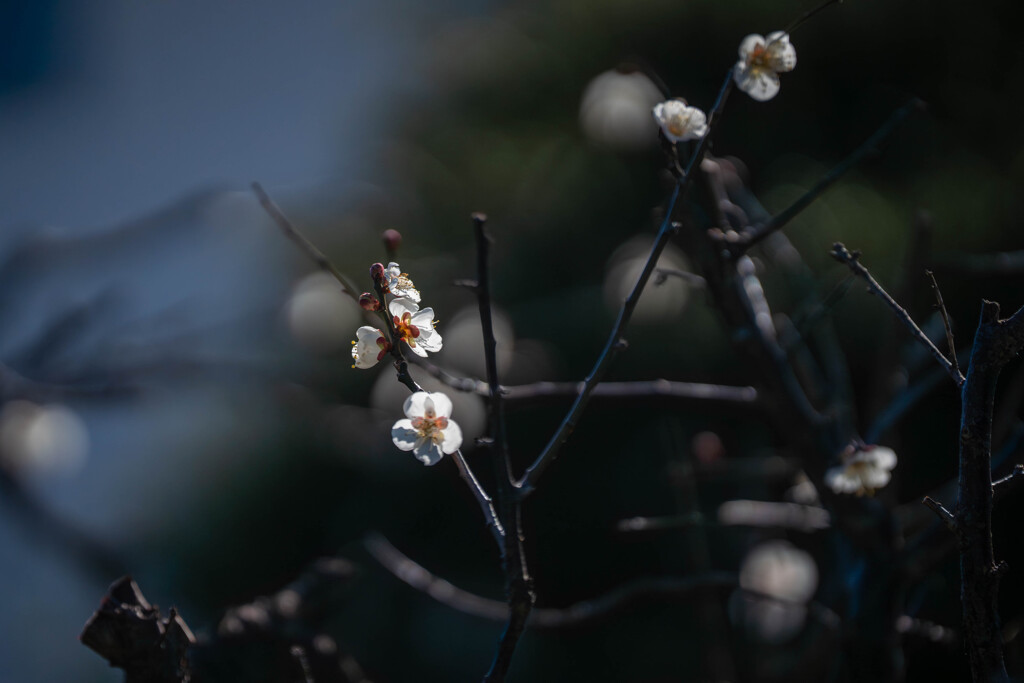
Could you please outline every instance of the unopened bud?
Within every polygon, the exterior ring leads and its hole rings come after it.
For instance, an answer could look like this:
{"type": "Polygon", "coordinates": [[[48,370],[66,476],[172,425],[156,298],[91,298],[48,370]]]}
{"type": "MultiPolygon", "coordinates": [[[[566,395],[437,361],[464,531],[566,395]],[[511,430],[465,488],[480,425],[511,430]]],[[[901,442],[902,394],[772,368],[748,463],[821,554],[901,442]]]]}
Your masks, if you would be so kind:
{"type": "Polygon", "coordinates": [[[369,272],[371,277],[375,283],[383,281],[385,278],[385,268],[382,264],[378,262],[373,264],[370,268],[369,272]]]}
{"type": "Polygon", "coordinates": [[[359,305],[364,309],[368,311],[377,311],[381,310],[381,304],[375,295],[368,292],[363,292],[359,298],[359,305]]]}
{"type": "Polygon", "coordinates": [[[390,255],[396,252],[401,245],[402,241],[402,237],[401,233],[393,229],[383,231],[382,238],[385,248],[390,255]]]}

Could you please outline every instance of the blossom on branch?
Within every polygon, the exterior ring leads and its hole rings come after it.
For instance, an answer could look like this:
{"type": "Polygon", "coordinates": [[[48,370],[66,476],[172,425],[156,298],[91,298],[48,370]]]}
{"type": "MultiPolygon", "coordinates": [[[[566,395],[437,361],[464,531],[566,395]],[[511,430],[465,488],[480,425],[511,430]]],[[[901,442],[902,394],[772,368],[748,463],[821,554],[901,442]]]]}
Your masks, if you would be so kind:
{"type": "Polygon", "coordinates": [[[766,101],[774,98],[780,88],[778,73],[791,71],[796,65],[796,53],[787,33],[776,31],[766,37],[753,33],[742,40],[739,50],[739,60],[734,69],[734,78],[738,87],[757,101],[766,101]]]}
{"type": "Polygon", "coordinates": [[[708,131],[706,115],[700,109],[688,106],[683,99],[673,99],[658,104],[653,108],[652,113],[666,138],[673,142],[680,142],[702,138],[708,131]]]}
{"type": "Polygon", "coordinates": [[[352,342],[352,356],[354,361],[353,368],[367,369],[377,364],[391,349],[391,345],[382,331],[370,326],[362,326],[357,331],[357,340],[352,342]]]}
{"type": "Polygon", "coordinates": [[[897,458],[893,449],[877,446],[851,446],[847,447],[841,455],[841,464],[829,469],[825,474],[825,482],[834,492],[842,494],[873,495],[875,491],[887,485],[891,478],[891,472],[897,464],[897,458]]]}
{"type": "Polygon", "coordinates": [[[387,285],[388,291],[396,297],[406,297],[417,303],[421,301],[421,295],[412,282],[408,277],[406,273],[402,272],[397,262],[390,262],[386,270],[387,285]]]}
{"type": "Polygon", "coordinates": [[[417,304],[408,297],[400,297],[392,300],[389,306],[389,310],[393,317],[393,321],[396,338],[406,342],[412,352],[422,357],[426,357],[428,352],[436,352],[442,349],[442,336],[434,330],[433,310],[429,307],[421,310],[417,304]]]}
{"type": "Polygon", "coordinates": [[[450,417],[452,410],[452,403],[448,396],[442,393],[417,392],[406,398],[403,409],[407,419],[398,420],[392,427],[392,438],[394,443],[400,450],[413,452],[414,456],[425,465],[435,465],[446,454],[451,454],[458,450],[462,442],[462,433],[460,428],[450,417]]]}

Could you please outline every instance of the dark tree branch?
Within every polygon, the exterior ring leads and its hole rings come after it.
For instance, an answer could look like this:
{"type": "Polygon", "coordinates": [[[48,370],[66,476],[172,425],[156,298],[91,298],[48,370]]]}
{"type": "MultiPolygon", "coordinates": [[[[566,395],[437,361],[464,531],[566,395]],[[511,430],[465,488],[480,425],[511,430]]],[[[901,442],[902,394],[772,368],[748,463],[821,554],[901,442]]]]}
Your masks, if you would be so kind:
{"type": "Polygon", "coordinates": [[[997,602],[1000,577],[1006,565],[995,562],[992,538],[991,515],[993,503],[993,483],[991,477],[991,434],[994,399],[998,377],[1003,367],[1024,348],[1024,307],[1007,320],[999,320],[999,304],[984,300],[971,354],[967,376],[962,388],[962,412],[960,438],[958,500],[955,516],[960,551],[961,587],[965,638],[973,677],[976,682],[1008,681],[1004,662],[997,602]]]}
{"type": "Polygon", "coordinates": [[[775,232],[783,228],[836,182],[869,155],[876,152],[879,144],[894,131],[897,126],[912,113],[924,109],[924,103],[920,100],[914,99],[893,113],[887,121],[858,148],[830,171],[809,190],[785,209],[741,236],[738,240],[727,245],[735,256],[739,256],[775,232]]]}
{"type": "Polygon", "coordinates": [[[1024,464],[1016,464],[1010,474],[992,483],[993,502],[997,502],[1010,492],[1017,489],[1024,481],[1024,464]]]}
{"type": "Polygon", "coordinates": [[[502,683],[505,679],[520,637],[526,626],[535,598],[523,547],[524,536],[522,531],[520,501],[516,493],[508,450],[503,398],[497,370],[496,339],[494,335],[490,294],[489,249],[490,240],[484,231],[486,216],[477,212],[472,216],[477,250],[477,294],[481,321],[488,390],[489,432],[491,436],[492,460],[497,488],[500,518],[507,530],[503,538],[501,557],[506,580],[505,591],[509,609],[506,627],[501,637],[491,666],[484,679],[485,683],[502,683]]]}
{"type": "Polygon", "coordinates": [[[342,286],[344,292],[358,302],[360,293],[317,247],[298,231],[277,205],[273,201],[259,182],[253,182],[252,187],[262,206],[286,236],[296,244],[310,257],[319,268],[332,275],[342,286]]]}
{"type": "Polygon", "coordinates": [[[831,254],[835,260],[848,266],[853,273],[865,280],[871,293],[880,298],[894,313],[916,340],[926,347],[959,387],[963,385],[964,379],[957,366],[948,359],[934,344],[913,320],[907,311],[895,301],[873,277],[869,271],[859,262],[859,252],[851,252],[841,243],[836,242],[833,246],[831,254]]]}
{"type": "Polygon", "coordinates": [[[602,379],[613,359],[626,345],[623,335],[641,295],[655,269],[660,256],[678,227],[673,218],[677,203],[684,199],[697,169],[706,152],[711,135],[733,85],[733,70],[729,69],[708,119],[708,130],[704,137],[700,139],[690,158],[683,178],[676,183],[666,206],[665,215],[645,265],[633,289],[625,300],[607,341],[593,368],[584,381],[573,404],[557,430],[540,454],[516,483],[523,498],[534,492],[538,480],[546,469],[556,458],[561,447],[573,431],[596,386],[602,379]]]}

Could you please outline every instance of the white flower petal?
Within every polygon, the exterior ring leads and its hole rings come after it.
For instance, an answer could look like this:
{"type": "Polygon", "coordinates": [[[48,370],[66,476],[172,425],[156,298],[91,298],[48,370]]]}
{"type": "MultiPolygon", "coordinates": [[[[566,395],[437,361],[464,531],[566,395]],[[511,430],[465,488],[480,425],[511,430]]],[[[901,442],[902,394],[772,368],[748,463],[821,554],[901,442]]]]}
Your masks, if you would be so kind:
{"type": "Polygon", "coordinates": [[[688,106],[681,100],[675,99],[658,104],[652,109],[652,113],[666,138],[673,142],[681,142],[701,138],[707,133],[706,116],[700,109],[688,106]]]}
{"type": "Polygon", "coordinates": [[[742,61],[737,63],[734,72],[734,79],[738,87],[756,101],[767,101],[776,96],[780,88],[779,78],[776,73],[768,69],[749,67],[742,61]]]}
{"type": "Polygon", "coordinates": [[[777,72],[786,72],[791,71],[795,68],[797,60],[794,46],[790,43],[788,35],[780,31],[770,34],[767,38],[768,42],[767,51],[767,62],[770,67],[777,72]]]}
{"type": "Polygon", "coordinates": [[[880,447],[876,446],[869,451],[876,467],[886,470],[890,470],[894,469],[897,463],[897,456],[893,450],[885,447],[880,447]]]}
{"type": "Polygon", "coordinates": [[[441,460],[444,454],[439,446],[431,439],[424,438],[418,441],[413,451],[415,457],[425,465],[430,466],[435,464],[441,460]]]}
{"type": "Polygon", "coordinates": [[[425,413],[425,402],[428,396],[428,392],[416,392],[407,397],[403,405],[404,414],[409,418],[423,417],[425,413]]]}
{"type": "Polygon", "coordinates": [[[433,402],[435,411],[437,416],[446,418],[451,416],[453,407],[451,399],[446,394],[439,392],[429,393],[429,397],[433,402]]]}
{"type": "Polygon", "coordinates": [[[393,316],[397,316],[400,320],[407,311],[413,317],[419,310],[418,304],[407,297],[400,297],[392,300],[389,305],[389,310],[393,316]]]}
{"type": "Polygon", "coordinates": [[[463,439],[461,428],[453,421],[449,419],[447,428],[443,430],[444,438],[441,448],[444,454],[449,454],[453,453],[459,449],[462,443],[463,439]]]}
{"type": "Polygon", "coordinates": [[[417,431],[413,429],[411,421],[407,419],[397,421],[392,428],[392,439],[395,446],[404,451],[410,451],[414,449],[419,439],[419,435],[417,431]]]}
{"type": "Polygon", "coordinates": [[[741,63],[745,63],[749,57],[757,47],[766,45],[765,37],[759,34],[750,34],[743,39],[739,47],[739,55],[741,63]]]}
{"type": "Polygon", "coordinates": [[[378,345],[377,341],[385,335],[379,330],[371,326],[364,326],[357,329],[357,339],[352,348],[352,355],[354,363],[354,367],[362,369],[370,368],[377,364],[381,349],[378,345]]]}

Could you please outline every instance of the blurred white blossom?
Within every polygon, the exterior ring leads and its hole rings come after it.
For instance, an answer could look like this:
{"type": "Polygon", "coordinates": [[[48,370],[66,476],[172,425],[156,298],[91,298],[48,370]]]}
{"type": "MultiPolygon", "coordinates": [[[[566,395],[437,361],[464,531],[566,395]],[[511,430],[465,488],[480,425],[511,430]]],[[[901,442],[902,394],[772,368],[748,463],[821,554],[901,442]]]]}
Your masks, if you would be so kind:
{"type": "Polygon", "coordinates": [[[611,69],[596,76],[585,88],[580,105],[580,123],[584,132],[591,140],[621,150],[632,150],[643,149],[652,143],[649,113],[654,105],[662,99],[662,94],[654,83],[639,71],[625,72],[611,69]]]}
{"type": "Polygon", "coordinates": [[[851,445],[846,448],[841,455],[841,463],[829,469],[825,475],[825,482],[834,492],[844,494],[873,495],[875,491],[887,485],[891,478],[891,472],[897,464],[897,457],[893,449],[877,446],[866,446],[858,447],[851,445]]]}
{"type": "Polygon", "coordinates": [[[776,31],[765,37],[758,34],[751,34],[744,38],[739,47],[739,59],[734,69],[734,78],[738,87],[758,102],[772,99],[780,91],[779,73],[791,71],[796,67],[796,52],[789,40],[789,35],[781,31],[776,31]]]}
{"type": "Polygon", "coordinates": [[[339,351],[350,338],[351,327],[359,322],[360,310],[342,290],[335,279],[329,273],[317,272],[302,279],[294,287],[285,309],[288,326],[293,337],[306,348],[316,353],[327,354],[339,351]]]}
{"type": "Polygon", "coordinates": [[[737,593],[730,602],[730,612],[734,620],[745,626],[751,636],[765,642],[780,643],[790,639],[799,632],[806,620],[808,602],[813,596],[818,586],[818,568],[811,555],[785,541],[770,541],[757,546],[747,554],[740,569],[739,582],[744,592],[737,593]]]}
{"type": "Polygon", "coordinates": [[[452,401],[443,393],[416,392],[406,399],[403,409],[407,419],[398,420],[392,427],[392,439],[396,447],[404,451],[412,451],[415,457],[425,465],[434,465],[446,454],[454,453],[462,444],[462,433],[459,427],[450,417],[452,410],[452,401]]]}
{"type": "Polygon", "coordinates": [[[684,100],[678,99],[673,99],[657,104],[652,111],[653,115],[665,136],[672,142],[680,142],[703,138],[708,131],[706,115],[700,109],[688,106],[684,100]]]}
{"type": "Polygon", "coordinates": [[[23,474],[47,475],[57,473],[72,473],[78,470],[85,461],[89,441],[87,429],[82,419],[70,409],[61,405],[39,405],[25,400],[15,400],[5,404],[0,415],[0,459],[4,466],[23,474]]]}
{"type": "Polygon", "coordinates": [[[390,350],[391,346],[383,332],[371,326],[364,326],[357,329],[357,340],[352,342],[353,368],[367,369],[377,364],[390,350]]]}

